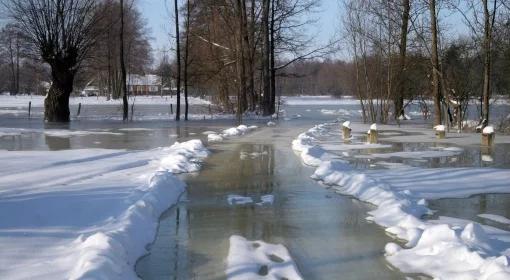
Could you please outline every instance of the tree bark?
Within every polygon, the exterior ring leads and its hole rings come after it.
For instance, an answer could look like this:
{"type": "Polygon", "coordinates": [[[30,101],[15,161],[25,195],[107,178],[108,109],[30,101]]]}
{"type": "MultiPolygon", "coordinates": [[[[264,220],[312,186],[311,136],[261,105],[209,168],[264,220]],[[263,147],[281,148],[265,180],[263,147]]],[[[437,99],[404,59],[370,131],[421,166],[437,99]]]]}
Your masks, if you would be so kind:
{"type": "Polygon", "coordinates": [[[404,75],[406,64],[407,37],[410,8],[410,0],[402,0],[403,13],[402,14],[401,35],[399,47],[399,59],[398,80],[399,81],[397,94],[394,102],[395,110],[394,114],[396,120],[397,119],[404,114],[404,91],[405,75],[404,75]]]}
{"type": "Polygon", "coordinates": [[[431,26],[432,40],[431,53],[432,75],[433,90],[434,106],[434,125],[438,125],[442,123],[441,104],[441,95],[439,73],[439,68],[438,45],[438,37],[436,11],[436,0],[429,0],[429,8],[431,20],[431,26]]]}
{"type": "Polygon", "coordinates": [[[189,120],[188,119],[189,108],[188,95],[188,79],[189,49],[189,45],[190,13],[191,12],[190,5],[190,0],[187,0],[186,6],[187,11],[186,18],[186,35],[185,33],[186,39],[185,37],[186,43],[185,47],[184,68],[184,87],[185,107],[185,121],[189,120]]]}
{"type": "MultiPolygon", "coordinates": [[[[483,91],[483,98],[482,117],[485,121],[484,123],[488,124],[489,120],[489,105],[491,93],[491,50],[492,32],[491,15],[489,11],[488,4],[488,0],[482,0],[483,4],[484,14],[484,37],[483,46],[484,58],[483,91]]],[[[494,7],[493,18],[495,15],[495,11],[496,7],[494,7]]]]}
{"type": "Polygon", "coordinates": [[[44,102],[45,112],[45,121],[50,122],[70,122],[69,97],[73,89],[73,84],[75,73],[67,68],[55,64],[51,65],[52,71],[52,84],[48,92],[44,102]]]}
{"type": "Polygon", "coordinates": [[[269,22],[270,4],[270,0],[263,0],[262,22],[263,49],[262,61],[263,91],[263,102],[262,100],[263,108],[263,114],[267,116],[271,114],[270,111],[271,91],[270,84],[270,33],[269,22]]]}
{"type": "Polygon", "coordinates": [[[271,0],[271,11],[270,34],[270,91],[271,95],[269,107],[269,114],[275,114],[276,92],[276,80],[275,57],[275,27],[274,29],[275,21],[275,0],[271,0]]]}
{"type": "Polygon", "coordinates": [[[180,44],[179,23],[178,1],[176,0],[174,1],[175,11],[175,19],[176,41],[176,63],[177,61],[176,85],[177,89],[176,90],[177,101],[176,108],[176,113],[175,120],[178,121],[180,120],[180,98],[181,76],[181,65],[180,44]]]}
{"type": "Polygon", "coordinates": [[[127,95],[127,87],[126,76],[127,76],[125,63],[124,48],[124,1],[120,0],[120,14],[121,18],[120,39],[120,53],[121,75],[122,88],[123,110],[123,119],[124,121],[128,120],[128,116],[129,110],[127,95]]]}

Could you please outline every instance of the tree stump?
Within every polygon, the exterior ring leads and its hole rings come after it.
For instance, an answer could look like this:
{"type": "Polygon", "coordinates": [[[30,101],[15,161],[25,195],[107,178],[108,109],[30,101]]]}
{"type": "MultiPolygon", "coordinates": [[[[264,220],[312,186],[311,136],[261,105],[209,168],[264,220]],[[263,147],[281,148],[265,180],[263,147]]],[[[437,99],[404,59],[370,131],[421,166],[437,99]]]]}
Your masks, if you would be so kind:
{"type": "Polygon", "coordinates": [[[376,144],[378,141],[378,131],[373,129],[370,129],[367,135],[369,145],[370,144],[376,144]]]}
{"type": "Polygon", "coordinates": [[[481,142],[482,146],[490,147],[491,146],[494,144],[495,134],[493,133],[482,133],[481,142]]]}
{"type": "Polygon", "coordinates": [[[436,131],[436,138],[439,139],[444,139],[446,135],[446,133],[443,129],[442,131],[440,130],[441,131],[436,131]]]}
{"type": "Polygon", "coordinates": [[[346,141],[350,140],[351,136],[351,128],[344,126],[342,126],[343,138],[344,141],[346,141]]]}

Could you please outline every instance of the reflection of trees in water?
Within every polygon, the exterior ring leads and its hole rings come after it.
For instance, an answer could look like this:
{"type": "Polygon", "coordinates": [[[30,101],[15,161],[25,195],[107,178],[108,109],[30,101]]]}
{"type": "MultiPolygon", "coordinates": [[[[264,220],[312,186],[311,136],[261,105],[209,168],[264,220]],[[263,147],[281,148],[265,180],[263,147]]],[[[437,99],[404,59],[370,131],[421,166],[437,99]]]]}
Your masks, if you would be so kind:
{"type": "Polygon", "coordinates": [[[239,186],[244,186],[246,194],[254,193],[263,194],[267,194],[272,193],[274,184],[273,178],[275,165],[275,160],[274,147],[271,145],[241,145],[238,154],[238,158],[242,151],[249,154],[247,160],[237,160],[239,164],[235,164],[235,159],[231,162],[233,166],[232,173],[235,173],[236,180],[239,186]]]}
{"type": "MultiPolygon", "coordinates": [[[[47,145],[49,150],[57,150],[70,149],[71,147],[71,141],[69,137],[54,137],[46,135],[44,135],[46,144],[47,145]]],[[[44,129],[58,129],[69,130],[70,128],[70,124],[68,123],[45,123],[44,125],[44,129]]]]}

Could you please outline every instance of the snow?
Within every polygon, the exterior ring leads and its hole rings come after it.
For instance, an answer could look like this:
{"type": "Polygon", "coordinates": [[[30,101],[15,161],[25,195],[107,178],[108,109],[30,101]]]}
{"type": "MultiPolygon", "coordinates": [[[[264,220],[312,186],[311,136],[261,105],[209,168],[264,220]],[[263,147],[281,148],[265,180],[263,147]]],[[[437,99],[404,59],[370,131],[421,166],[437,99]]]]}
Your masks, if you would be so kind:
{"type": "Polygon", "coordinates": [[[478,216],[482,218],[496,222],[503,224],[505,224],[510,225],[510,219],[507,218],[502,216],[493,214],[489,214],[485,213],[486,214],[479,214],[478,216]]]}
{"type": "Polygon", "coordinates": [[[270,126],[275,126],[276,124],[276,123],[272,121],[268,121],[270,122],[267,122],[267,126],[272,127],[270,126]]]}
{"type": "Polygon", "coordinates": [[[374,130],[377,131],[377,124],[373,123],[375,124],[373,124],[370,126],[370,130],[374,130]]]}
{"type": "MultiPolygon", "coordinates": [[[[385,248],[387,261],[405,273],[420,273],[429,275],[437,279],[510,279],[510,267],[507,260],[510,256],[510,232],[498,230],[469,221],[460,223],[451,219],[429,220],[421,219],[432,212],[427,206],[427,199],[451,197],[467,197],[474,194],[487,193],[510,192],[510,174],[508,170],[489,168],[441,168],[429,169],[397,166],[387,170],[357,170],[344,160],[330,160],[327,150],[313,143],[319,143],[314,136],[320,126],[316,126],[298,137],[293,143],[294,150],[300,154],[304,164],[318,167],[311,178],[321,181],[341,194],[349,195],[374,205],[375,209],[369,212],[367,219],[386,228],[386,232],[395,237],[406,242],[405,247],[390,242],[385,248]],[[322,152],[310,152],[310,150],[322,152]]],[[[454,152],[459,149],[450,149],[454,152]]]]}
{"type": "Polygon", "coordinates": [[[56,151],[17,151],[0,153],[0,162],[10,162],[0,170],[0,244],[0,274],[7,279],[137,279],[134,269],[135,261],[146,252],[146,245],[153,241],[159,217],[164,211],[177,202],[186,185],[173,174],[198,170],[200,162],[208,153],[200,141],[192,140],[184,143],[176,143],[170,147],[143,151],[91,149],[56,151]]]}
{"type": "Polygon", "coordinates": [[[288,96],[282,98],[286,105],[359,105],[359,100],[352,98],[334,98],[330,96],[288,96]]]}
{"type": "Polygon", "coordinates": [[[438,126],[434,126],[434,129],[437,131],[445,131],[445,126],[443,125],[436,125],[438,126]]]}
{"type": "Polygon", "coordinates": [[[351,122],[350,121],[346,121],[344,122],[343,122],[342,126],[350,129],[350,126],[351,122]]]}
{"type": "Polygon", "coordinates": [[[227,200],[229,205],[240,205],[253,204],[253,203],[258,206],[268,205],[272,205],[274,202],[274,195],[269,194],[260,196],[258,200],[259,201],[255,203],[255,198],[252,197],[239,195],[232,194],[227,196],[227,200]]]}
{"type": "Polygon", "coordinates": [[[243,237],[233,234],[230,238],[230,246],[227,259],[227,270],[226,268],[227,279],[232,280],[283,279],[289,279],[296,280],[303,279],[299,272],[295,263],[286,248],[280,244],[272,244],[261,241],[250,241],[243,237]]]}
{"type": "Polygon", "coordinates": [[[447,148],[441,150],[436,150],[414,151],[403,152],[383,153],[374,153],[367,155],[362,155],[354,156],[357,158],[381,158],[386,159],[395,157],[402,158],[420,159],[429,158],[445,157],[454,156],[460,154],[463,150],[451,150],[447,148]]]}
{"type": "MultiPolygon", "coordinates": [[[[18,95],[12,96],[4,95],[0,95],[0,103],[2,107],[14,107],[19,108],[28,107],[28,103],[31,102],[33,107],[44,107],[44,96],[32,95],[34,96],[24,95],[18,95]]],[[[176,102],[176,96],[129,96],[129,104],[134,103],[138,105],[149,105],[168,104],[172,102],[176,102]]],[[[69,101],[70,105],[77,105],[80,103],[83,105],[122,105],[122,99],[112,99],[108,100],[103,96],[98,97],[70,97],[69,101]]],[[[190,105],[207,105],[211,104],[209,101],[191,96],[188,100],[190,105]]],[[[182,97],[181,100],[185,100],[182,97]]]]}
{"type": "Polygon", "coordinates": [[[483,130],[483,132],[481,133],[486,134],[494,134],[494,127],[492,126],[486,126],[483,130]]]}
{"type": "Polygon", "coordinates": [[[249,132],[258,128],[257,126],[252,126],[240,125],[236,127],[233,127],[223,130],[223,132],[219,134],[214,133],[208,134],[208,142],[220,142],[227,138],[237,136],[241,136],[249,132]]]}

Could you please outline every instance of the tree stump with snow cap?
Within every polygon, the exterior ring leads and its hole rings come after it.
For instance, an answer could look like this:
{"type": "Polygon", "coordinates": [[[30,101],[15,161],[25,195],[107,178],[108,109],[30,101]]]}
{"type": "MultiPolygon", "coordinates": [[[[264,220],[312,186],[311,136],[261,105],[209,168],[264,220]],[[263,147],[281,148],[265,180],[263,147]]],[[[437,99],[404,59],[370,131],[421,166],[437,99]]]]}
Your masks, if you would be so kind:
{"type": "Polygon", "coordinates": [[[342,124],[342,130],[343,140],[346,141],[350,141],[351,137],[351,132],[350,123],[351,122],[347,121],[342,124]]]}
{"type": "Polygon", "coordinates": [[[445,126],[443,125],[438,125],[434,127],[435,133],[437,139],[444,139],[446,137],[445,126]]]}
{"type": "Polygon", "coordinates": [[[482,134],[481,142],[482,146],[489,147],[490,147],[494,144],[495,134],[494,129],[492,126],[488,126],[483,129],[482,134]]]}
{"type": "Polygon", "coordinates": [[[370,128],[367,133],[367,139],[369,144],[376,144],[378,141],[378,132],[376,124],[372,124],[370,127],[370,128]]]}

